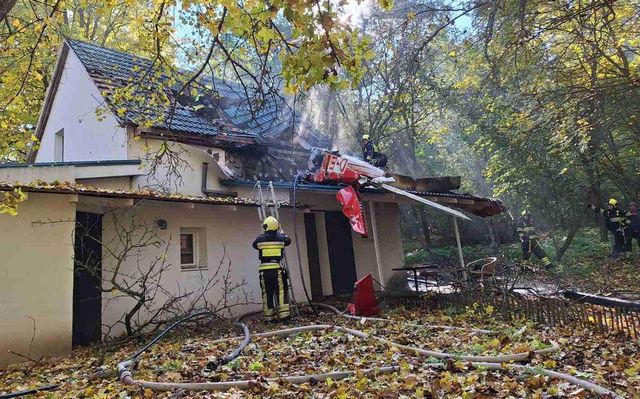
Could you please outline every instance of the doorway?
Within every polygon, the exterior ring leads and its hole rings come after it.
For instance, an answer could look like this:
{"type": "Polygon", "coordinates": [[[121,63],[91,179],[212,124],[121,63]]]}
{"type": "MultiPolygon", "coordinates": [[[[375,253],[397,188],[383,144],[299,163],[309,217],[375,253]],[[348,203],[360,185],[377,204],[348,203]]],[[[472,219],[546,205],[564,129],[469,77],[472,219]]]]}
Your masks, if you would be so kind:
{"type": "Polygon", "coordinates": [[[312,299],[316,300],[323,296],[320,266],[319,250],[318,246],[317,235],[316,215],[313,213],[305,213],[304,216],[305,230],[307,249],[307,255],[311,288],[312,294],[312,299]]]}
{"type": "Polygon", "coordinates": [[[354,286],[357,279],[352,238],[351,227],[346,217],[340,212],[325,212],[325,219],[331,277],[334,295],[352,295],[354,286]]]}
{"type": "Polygon", "coordinates": [[[100,243],[102,239],[102,215],[93,213],[77,212],[74,239],[74,266],[73,299],[72,346],[84,346],[101,339],[101,317],[102,307],[100,286],[102,273],[102,247],[100,243]]]}

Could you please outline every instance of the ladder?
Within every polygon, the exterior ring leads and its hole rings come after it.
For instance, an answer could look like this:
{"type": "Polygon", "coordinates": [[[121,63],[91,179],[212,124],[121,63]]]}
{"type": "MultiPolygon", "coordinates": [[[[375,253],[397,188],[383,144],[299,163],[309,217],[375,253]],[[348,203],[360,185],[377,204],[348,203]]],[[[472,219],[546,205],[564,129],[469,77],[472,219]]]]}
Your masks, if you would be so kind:
{"type": "MultiPolygon", "coordinates": [[[[259,201],[260,205],[258,208],[258,216],[261,224],[266,217],[271,216],[275,217],[280,222],[279,210],[280,204],[277,200],[274,189],[273,182],[269,181],[267,188],[269,198],[265,198],[262,187],[261,181],[257,181],[254,187],[254,199],[259,201]]],[[[282,266],[286,273],[291,314],[296,316],[299,315],[297,302],[293,293],[286,253],[287,252],[283,252],[282,266]]]]}

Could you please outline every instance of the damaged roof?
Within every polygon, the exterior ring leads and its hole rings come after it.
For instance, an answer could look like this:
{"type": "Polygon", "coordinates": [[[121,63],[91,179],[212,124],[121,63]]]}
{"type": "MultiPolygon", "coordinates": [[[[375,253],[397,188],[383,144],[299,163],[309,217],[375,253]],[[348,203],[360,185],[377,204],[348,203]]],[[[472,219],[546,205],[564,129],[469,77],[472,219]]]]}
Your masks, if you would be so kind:
{"type": "MultiPolygon", "coordinates": [[[[501,201],[497,199],[473,195],[465,193],[425,191],[405,190],[408,192],[441,204],[448,205],[461,209],[477,216],[484,217],[494,216],[506,211],[507,209],[501,201]]],[[[345,186],[342,185],[330,184],[321,184],[301,182],[296,187],[297,190],[335,193],[345,186]]],[[[225,186],[250,186],[255,185],[256,180],[234,179],[220,181],[225,186]]],[[[361,189],[363,193],[386,194],[390,192],[378,188],[369,187],[361,189]]],[[[275,188],[288,189],[293,189],[293,183],[287,182],[272,182],[275,188]]]]}
{"type": "MultiPolygon", "coordinates": [[[[177,94],[192,74],[162,71],[152,60],[78,40],[67,39],[66,43],[74,51],[105,98],[111,110],[121,124],[139,125],[144,120],[154,128],[167,130],[174,134],[179,133],[209,137],[224,136],[227,143],[237,137],[241,143],[287,146],[291,145],[291,126],[295,120],[291,109],[282,97],[274,96],[258,107],[246,100],[244,89],[240,84],[206,76],[202,77],[189,88],[197,95],[177,94]],[[162,90],[171,103],[160,108],[148,106],[148,95],[162,90]],[[124,100],[114,101],[114,92],[123,87],[131,87],[134,92],[124,100]]],[[[300,124],[296,122],[296,133],[304,138],[304,142],[314,146],[330,146],[330,139],[306,124],[300,124]]]]}

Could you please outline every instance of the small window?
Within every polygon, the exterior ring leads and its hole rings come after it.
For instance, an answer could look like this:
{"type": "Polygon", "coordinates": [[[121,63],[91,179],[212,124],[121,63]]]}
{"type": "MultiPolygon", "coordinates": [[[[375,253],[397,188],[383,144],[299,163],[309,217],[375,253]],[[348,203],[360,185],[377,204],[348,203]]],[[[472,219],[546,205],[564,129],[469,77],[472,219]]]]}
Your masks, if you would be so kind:
{"type": "Polygon", "coordinates": [[[206,243],[205,228],[181,228],[180,237],[180,262],[183,270],[207,268],[206,243]]]}
{"type": "Polygon", "coordinates": [[[191,233],[181,233],[181,266],[194,266],[196,263],[194,241],[195,243],[195,234],[191,233]]]}
{"type": "Polygon", "coordinates": [[[55,134],[54,151],[54,162],[63,162],[64,160],[64,129],[62,129],[55,134]]]}

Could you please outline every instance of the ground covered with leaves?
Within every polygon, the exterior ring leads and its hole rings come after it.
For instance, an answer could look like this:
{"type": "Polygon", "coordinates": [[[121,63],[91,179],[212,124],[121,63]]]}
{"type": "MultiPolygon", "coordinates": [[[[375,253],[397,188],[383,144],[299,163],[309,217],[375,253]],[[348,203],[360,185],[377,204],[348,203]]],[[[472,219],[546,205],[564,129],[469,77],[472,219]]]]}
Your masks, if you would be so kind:
{"type": "MultiPolygon", "coordinates": [[[[1,373],[0,394],[55,383],[62,384],[55,391],[38,393],[37,397],[64,398],[176,398],[187,397],[206,398],[263,397],[286,398],[293,397],[338,398],[368,397],[373,398],[431,397],[472,398],[581,398],[596,397],[592,393],[562,380],[511,371],[497,371],[471,367],[463,361],[449,361],[442,367],[433,367],[439,360],[400,350],[373,339],[362,339],[337,330],[315,331],[280,337],[255,337],[239,358],[213,371],[206,370],[208,362],[231,351],[238,345],[238,341],[216,342],[220,337],[237,335],[232,326],[211,325],[187,327],[171,334],[143,355],[135,375],[137,379],[171,382],[186,381],[202,382],[211,381],[256,380],[249,391],[234,389],[224,392],[156,392],[146,389],[125,386],[116,380],[114,370],[117,363],[129,356],[142,342],[131,342],[117,346],[80,349],[65,358],[46,360],[37,365],[27,364],[1,373]],[[399,366],[399,372],[373,375],[360,373],[342,380],[313,381],[298,385],[267,379],[344,370],[378,369],[385,366],[399,366]]],[[[328,324],[349,327],[405,344],[427,349],[460,354],[493,355],[531,352],[527,364],[567,373],[596,383],[627,397],[640,397],[640,356],[637,343],[618,335],[599,335],[587,330],[567,328],[549,329],[522,321],[509,323],[497,321],[491,308],[474,307],[455,315],[439,311],[392,309],[383,313],[392,323],[346,320],[324,311],[319,317],[306,313],[289,325],[328,324]],[[421,327],[415,324],[433,324],[492,329],[497,334],[485,334],[461,330],[453,331],[421,327]],[[551,347],[551,341],[559,342],[561,350],[552,354],[536,355],[531,351],[551,347]]],[[[255,318],[247,321],[252,332],[280,329],[282,325],[266,324],[255,318]]]]}

